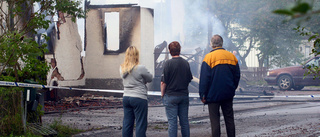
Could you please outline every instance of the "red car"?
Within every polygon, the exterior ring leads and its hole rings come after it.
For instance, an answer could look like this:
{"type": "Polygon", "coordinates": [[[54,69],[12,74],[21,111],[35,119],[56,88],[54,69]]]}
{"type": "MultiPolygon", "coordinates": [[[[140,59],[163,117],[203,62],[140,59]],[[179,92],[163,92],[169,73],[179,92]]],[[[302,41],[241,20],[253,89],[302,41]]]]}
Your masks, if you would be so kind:
{"type": "Polygon", "coordinates": [[[314,79],[314,75],[310,74],[311,75],[306,75],[304,74],[308,71],[307,67],[310,66],[320,66],[320,56],[317,56],[312,58],[307,61],[302,65],[298,66],[293,66],[282,68],[271,70],[267,72],[267,76],[263,79],[270,85],[278,85],[281,91],[282,90],[291,90],[292,88],[295,90],[300,90],[304,88],[304,86],[318,86],[320,85],[320,81],[319,77],[318,77],[314,79]]]}

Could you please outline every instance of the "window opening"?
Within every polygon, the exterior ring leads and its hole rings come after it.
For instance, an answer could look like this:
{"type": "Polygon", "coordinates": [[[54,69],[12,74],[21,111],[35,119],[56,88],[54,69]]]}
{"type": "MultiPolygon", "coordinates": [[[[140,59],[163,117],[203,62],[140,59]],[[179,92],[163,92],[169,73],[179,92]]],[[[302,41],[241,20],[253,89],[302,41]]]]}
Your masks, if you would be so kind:
{"type": "Polygon", "coordinates": [[[120,27],[119,26],[119,12],[106,12],[105,15],[104,29],[105,33],[104,43],[105,45],[106,53],[114,53],[115,51],[119,51],[120,47],[119,36],[120,27]]]}

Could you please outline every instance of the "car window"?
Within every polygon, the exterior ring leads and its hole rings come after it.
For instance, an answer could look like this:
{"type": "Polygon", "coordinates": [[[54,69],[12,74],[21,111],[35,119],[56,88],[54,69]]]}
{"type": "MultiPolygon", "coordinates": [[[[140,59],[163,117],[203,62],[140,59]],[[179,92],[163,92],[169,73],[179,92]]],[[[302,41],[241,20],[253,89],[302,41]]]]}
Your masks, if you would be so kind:
{"type": "Polygon", "coordinates": [[[306,63],[307,66],[318,66],[318,68],[320,64],[318,63],[320,63],[319,58],[315,58],[306,63]]]}

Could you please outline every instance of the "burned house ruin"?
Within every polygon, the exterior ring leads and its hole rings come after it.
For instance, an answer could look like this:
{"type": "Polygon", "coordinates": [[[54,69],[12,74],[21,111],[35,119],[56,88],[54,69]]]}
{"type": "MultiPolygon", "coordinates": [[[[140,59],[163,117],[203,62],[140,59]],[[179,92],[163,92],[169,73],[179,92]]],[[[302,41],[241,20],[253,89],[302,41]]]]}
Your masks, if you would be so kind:
{"type": "Polygon", "coordinates": [[[117,5],[91,5],[86,2],[86,6],[89,10],[85,22],[85,43],[86,59],[85,63],[86,79],[86,87],[90,88],[111,89],[122,89],[122,82],[120,78],[119,66],[124,61],[125,51],[129,46],[136,46],[140,51],[140,63],[146,66],[150,73],[154,74],[154,62],[153,58],[154,40],[153,13],[153,9],[143,8],[133,4],[117,5]]]}
{"type": "MultiPolygon", "coordinates": [[[[130,46],[136,46],[140,51],[140,64],[145,65],[150,72],[150,73],[154,74],[154,57],[153,53],[154,47],[154,42],[153,9],[145,8],[132,4],[108,5],[90,5],[90,2],[85,1],[85,7],[88,11],[85,21],[85,31],[84,46],[85,56],[81,56],[82,47],[81,43],[81,39],[78,32],[77,24],[73,22],[69,18],[61,19],[64,18],[64,14],[59,14],[59,22],[53,31],[50,31],[51,40],[48,45],[51,52],[46,55],[46,61],[50,63],[52,67],[48,75],[48,85],[53,85],[54,81],[59,86],[76,87],[98,89],[123,89],[119,68],[124,59],[126,49],[130,46]]],[[[76,91],[65,91],[59,88],[59,95],[60,97],[77,95],[84,92],[76,91]]]]}

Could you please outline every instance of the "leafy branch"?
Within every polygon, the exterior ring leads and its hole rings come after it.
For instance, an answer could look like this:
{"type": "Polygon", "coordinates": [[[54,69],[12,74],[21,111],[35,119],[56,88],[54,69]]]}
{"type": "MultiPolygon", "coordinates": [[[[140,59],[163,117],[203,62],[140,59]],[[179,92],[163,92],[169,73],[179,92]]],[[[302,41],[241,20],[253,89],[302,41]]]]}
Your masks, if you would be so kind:
{"type": "MultiPolygon", "coordinates": [[[[45,53],[47,53],[47,44],[37,43],[34,38],[38,30],[43,29],[48,29],[53,22],[52,18],[57,15],[57,12],[65,13],[69,17],[75,22],[76,18],[84,18],[86,14],[86,11],[79,7],[82,2],[75,0],[0,0],[0,51],[2,54],[0,56],[0,80],[5,80],[21,82],[27,79],[33,79],[43,84],[45,84],[47,74],[49,67],[43,58],[45,53]],[[34,4],[38,4],[39,8],[34,10],[34,4]]],[[[44,39],[49,40],[48,36],[42,35],[44,39]]]]}
{"type": "MultiPolygon", "coordinates": [[[[306,29],[306,27],[301,27],[301,22],[305,21],[309,21],[313,15],[320,14],[320,10],[319,9],[315,10],[313,10],[314,5],[314,1],[311,3],[306,2],[301,0],[298,0],[293,7],[286,9],[280,9],[273,11],[273,13],[281,15],[284,15],[290,17],[284,21],[289,21],[295,19],[299,19],[299,21],[297,23],[298,27],[293,29],[302,36],[306,36],[310,37],[308,39],[309,42],[313,41],[313,48],[311,53],[310,54],[315,56],[320,55],[320,39],[319,32],[313,32],[309,30],[306,29]]],[[[320,79],[320,73],[319,62],[317,65],[309,66],[306,68],[310,71],[307,72],[307,75],[312,74],[316,77],[319,77],[320,79]]],[[[320,60],[318,60],[319,61],[320,63],[320,60]]]]}

